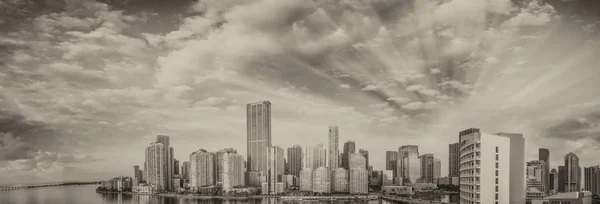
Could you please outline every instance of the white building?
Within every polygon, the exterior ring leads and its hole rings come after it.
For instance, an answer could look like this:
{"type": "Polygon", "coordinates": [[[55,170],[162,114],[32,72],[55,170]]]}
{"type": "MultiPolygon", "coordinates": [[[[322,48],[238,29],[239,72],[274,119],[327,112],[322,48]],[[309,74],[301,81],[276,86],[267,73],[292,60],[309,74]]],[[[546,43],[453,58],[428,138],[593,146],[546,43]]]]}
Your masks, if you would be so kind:
{"type": "Polygon", "coordinates": [[[330,176],[331,174],[328,168],[324,167],[320,167],[313,171],[313,182],[312,186],[313,192],[322,193],[327,193],[331,192],[331,181],[330,176]]]}
{"type": "Polygon", "coordinates": [[[306,168],[300,171],[300,191],[312,191],[313,187],[312,186],[313,182],[312,181],[313,173],[312,169],[308,168],[306,168]]]}
{"type": "Polygon", "coordinates": [[[460,143],[460,203],[465,204],[488,203],[492,204],[497,203],[525,203],[525,159],[524,154],[525,148],[525,141],[522,134],[517,134],[499,133],[494,135],[479,132],[479,129],[472,128],[459,132],[460,143]]]}
{"type": "Polygon", "coordinates": [[[335,192],[347,192],[349,191],[348,186],[348,171],[343,168],[336,168],[332,173],[332,179],[333,187],[332,191],[335,192]]]}
{"type": "Polygon", "coordinates": [[[154,191],[160,191],[167,190],[167,181],[168,173],[165,169],[166,164],[167,160],[167,156],[165,153],[165,145],[161,143],[155,142],[149,145],[146,149],[145,153],[146,167],[147,168],[146,175],[146,180],[149,186],[152,186],[154,191]]]}
{"type": "Polygon", "coordinates": [[[368,192],[368,172],[366,169],[362,168],[355,168],[350,170],[350,175],[349,188],[350,194],[367,194],[368,192]]]}

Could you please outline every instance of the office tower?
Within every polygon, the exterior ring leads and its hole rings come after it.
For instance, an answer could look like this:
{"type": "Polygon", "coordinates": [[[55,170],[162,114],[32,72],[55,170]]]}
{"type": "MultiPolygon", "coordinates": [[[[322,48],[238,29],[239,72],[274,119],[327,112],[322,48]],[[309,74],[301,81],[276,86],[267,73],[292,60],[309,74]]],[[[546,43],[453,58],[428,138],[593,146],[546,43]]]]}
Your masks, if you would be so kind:
{"type": "Polygon", "coordinates": [[[249,186],[257,187],[261,187],[263,183],[267,182],[267,173],[263,172],[247,172],[246,170],[245,174],[244,179],[245,177],[245,184],[249,186]]]}
{"type": "Polygon", "coordinates": [[[312,166],[313,170],[319,167],[326,167],[327,163],[326,156],[326,151],[323,146],[322,144],[319,144],[314,147],[313,148],[313,158],[312,160],[313,164],[312,166]]]}
{"type": "MultiPolygon", "coordinates": [[[[283,172],[279,172],[283,170],[283,149],[278,146],[273,146],[269,148],[268,155],[268,166],[267,177],[266,182],[263,183],[263,189],[265,189],[265,184],[268,191],[266,194],[273,195],[281,193],[281,189],[277,186],[283,186],[283,182],[279,182],[278,178],[282,178],[283,172]]],[[[262,193],[265,194],[265,192],[262,193]]]]}
{"type": "Polygon", "coordinates": [[[347,192],[349,191],[348,186],[348,171],[345,169],[340,167],[340,168],[335,169],[332,173],[332,176],[333,190],[331,191],[336,192],[347,192]]]}
{"type": "Polygon", "coordinates": [[[189,161],[185,161],[185,163],[184,161],[181,167],[181,172],[184,176],[185,178],[189,178],[189,161]]]}
{"type": "Polygon", "coordinates": [[[243,156],[236,153],[230,153],[232,154],[228,154],[228,170],[230,182],[229,180],[231,187],[243,186],[245,185],[244,170],[244,158],[243,156]]]}
{"type": "MultiPolygon", "coordinates": [[[[229,164],[230,166],[229,157],[229,153],[223,153],[220,159],[216,159],[214,160],[219,162],[214,166],[217,167],[218,166],[220,168],[215,168],[215,172],[219,172],[216,178],[222,179],[221,180],[216,182],[217,184],[221,186],[223,191],[227,192],[231,190],[233,186],[231,185],[230,172],[229,174],[230,169],[229,164]]],[[[219,158],[218,152],[215,156],[215,158],[219,158]]]]}
{"type": "Polygon", "coordinates": [[[164,146],[164,154],[165,154],[163,171],[166,172],[166,186],[165,186],[167,190],[172,190],[173,188],[173,180],[174,172],[173,168],[174,152],[173,148],[170,145],[170,140],[169,136],[163,135],[157,135],[157,142],[163,144],[164,146]]]}
{"type": "Polygon", "coordinates": [[[309,168],[304,168],[300,173],[300,191],[312,191],[313,187],[312,185],[313,183],[313,170],[309,168]]]}
{"type": "Polygon", "coordinates": [[[528,204],[531,200],[535,200],[543,198],[547,195],[545,192],[546,191],[545,186],[543,182],[545,174],[545,162],[540,160],[531,161],[526,163],[526,200],[528,204]]]}
{"type": "Polygon", "coordinates": [[[385,171],[381,171],[381,185],[384,186],[389,186],[393,185],[394,174],[393,176],[393,170],[383,170],[385,171]]]}
{"type": "Polygon", "coordinates": [[[402,183],[405,185],[410,183],[411,184],[418,183],[419,181],[422,176],[421,160],[416,154],[412,154],[402,159],[402,166],[401,164],[402,172],[402,183]]]}
{"type": "Polygon", "coordinates": [[[434,183],[436,183],[435,181],[439,178],[441,178],[441,160],[437,158],[434,158],[433,173],[433,179],[434,183]]]}
{"type": "Polygon", "coordinates": [[[224,162],[228,153],[233,153],[236,151],[230,148],[228,149],[219,150],[215,153],[215,157],[213,166],[215,170],[214,169],[214,174],[215,182],[217,186],[222,186],[223,184],[224,179],[223,178],[225,167],[226,162],[224,162]]]}
{"type": "Polygon", "coordinates": [[[331,192],[331,177],[330,179],[331,174],[328,168],[321,166],[323,167],[318,167],[313,173],[313,182],[312,186],[313,192],[322,193],[327,193],[331,192]]]}
{"type": "Polygon", "coordinates": [[[398,158],[398,152],[396,151],[386,151],[386,169],[384,170],[392,170],[394,179],[397,175],[395,174],[397,173],[396,166],[397,168],[396,162],[398,158]]]}
{"type": "Polygon", "coordinates": [[[349,183],[349,190],[350,194],[367,194],[368,192],[368,173],[366,169],[362,168],[354,168],[350,170],[349,183]]]}
{"type": "Polygon", "coordinates": [[[180,174],[179,169],[180,169],[179,165],[179,161],[176,159],[174,159],[174,163],[173,167],[174,175],[180,174]]]}
{"type": "MultiPolygon", "coordinates": [[[[545,163],[544,161],[535,160],[526,163],[526,178],[529,180],[535,180],[541,182],[544,180],[543,178],[545,175],[544,169],[545,163]]],[[[546,190],[542,190],[540,191],[544,191],[546,190]]]]}
{"type": "Polygon", "coordinates": [[[366,159],[360,154],[356,153],[352,153],[349,157],[350,157],[350,161],[349,166],[350,169],[365,169],[366,171],[365,165],[366,163],[366,159]]]}
{"type": "Polygon", "coordinates": [[[581,190],[581,184],[580,180],[581,170],[579,163],[578,156],[571,152],[566,155],[564,160],[565,162],[566,171],[565,184],[565,191],[568,192],[577,192],[581,190]]]}
{"type": "Polygon", "coordinates": [[[208,152],[203,149],[197,151],[190,154],[190,169],[189,173],[190,187],[192,190],[196,190],[201,187],[211,186],[215,184],[214,171],[215,171],[214,164],[215,158],[215,154],[208,152]]]}
{"type": "Polygon", "coordinates": [[[359,148],[359,152],[365,159],[365,168],[368,169],[369,169],[369,154],[368,150],[360,149],[359,148]]]}
{"type": "Polygon", "coordinates": [[[454,177],[459,177],[459,161],[460,151],[460,147],[459,143],[452,143],[454,144],[449,144],[449,169],[448,167],[449,172],[448,176],[449,178],[454,177]]]}
{"type": "Polygon", "coordinates": [[[598,195],[600,189],[599,188],[600,186],[598,185],[600,181],[599,180],[598,176],[600,172],[600,166],[596,165],[596,166],[585,167],[584,170],[584,190],[592,192],[593,195],[598,195]]]}
{"type": "Polygon", "coordinates": [[[133,166],[133,179],[137,181],[137,182],[141,181],[141,173],[139,169],[139,167],[140,166],[137,165],[133,166]]]}
{"type": "Polygon", "coordinates": [[[542,177],[541,181],[544,185],[545,189],[545,194],[548,194],[550,189],[549,181],[550,165],[549,161],[550,155],[550,153],[548,149],[544,148],[539,148],[538,153],[539,161],[543,161],[545,166],[543,167],[544,173],[543,177],[542,177]]]}
{"type": "Polygon", "coordinates": [[[525,142],[522,134],[501,133],[493,134],[480,133],[479,129],[473,128],[459,132],[459,143],[462,149],[460,161],[460,203],[525,203],[525,158],[524,154],[525,148],[525,142]]]}
{"type": "Polygon", "coordinates": [[[419,155],[418,150],[418,146],[416,145],[405,145],[398,148],[398,157],[399,161],[397,165],[398,167],[398,175],[402,177],[406,178],[407,173],[403,171],[407,168],[405,167],[404,166],[404,159],[407,158],[417,158],[418,160],[419,155]]]}
{"type": "Polygon", "coordinates": [[[567,174],[567,170],[566,166],[559,166],[558,169],[558,188],[558,192],[566,192],[565,186],[567,174]]]}
{"type": "Polygon", "coordinates": [[[303,168],[302,161],[303,156],[302,149],[299,145],[294,145],[294,146],[287,149],[287,154],[289,174],[299,177],[300,172],[303,168]]]}
{"type": "Polygon", "coordinates": [[[302,149],[302,162],[303,168],[301,169],[309,168],[312,170],[316,169],[314,160],[316,156],[314,155],[315,151],[314,152],[314,147],[310,146],[304,146],[302,149]]]}
{"type": "Polygon", "coordinates": [[[329,162],[328,167],[333,170],[338,168],[339,166],[339,161],[338,163],[339,157],[339,127],[337,126],[330,126],[329,129],[328,140],[329,138],[329,162]]]}
{"type": "Polygon", "coordinates": [[[247,171],[252,172],[268,172],[268,151],[271,146],[271,103],[268,101],[264,101],[260,102],[247,104],[247,171]]]}
{"type": "Polygon", "coordinates": [[[276,168],[276,172],[275,177],[277,182],[283,182],[283,176],[285,172],[284,169],[285,169],[284,164],[285,166],[284,152],[283,148],[282,148],[278,146],[273,146],[273,150],[275,151],[275,157],[276,165],[273,166],[276,168]]]}
{"type": "Polygon", "coordinates": [[[146,149],[145,153],[146,157],[147,175],[147,183],[152,186],[153,190],[160,191],[167,190],[168,184],[167,185],[168,179],[168,172],[164,170],[166,169],[167,155],[165,149],[165,145],[161,143],[155,142],[149,145],[146,149]]]}
{"type": "Polygon", "coordinates": [[[349,167],[350,154],[356,153],[355,152],[355,143],[356,142],[348,140],[350,141],[345,142],[343,147],[342,160],[342,167],[347,170],[351,169],[349,167]]]}
{"type": "Polygon", "coordinates": [[[549,187],[550,187],[549,191],[554,192],[558,191],[558,173],[556,169],[552,169],[550,172],[549,177],[549,187]]]}
{"type": "Polygon", "coordinates": [[[420,159],[421,165],[421,179],[420,181],[424,183],[434,183],[434,161],[435,159],[433,154],[424,154],[419,157],[420,159]]]}

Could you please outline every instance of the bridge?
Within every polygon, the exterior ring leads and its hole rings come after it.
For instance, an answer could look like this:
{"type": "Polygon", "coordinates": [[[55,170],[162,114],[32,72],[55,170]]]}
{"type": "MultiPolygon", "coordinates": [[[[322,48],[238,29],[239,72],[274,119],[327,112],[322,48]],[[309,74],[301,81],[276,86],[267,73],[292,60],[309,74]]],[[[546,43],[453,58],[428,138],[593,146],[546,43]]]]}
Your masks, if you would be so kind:
{"type": "Polygon", "coordinates": [[[410,198],[402,197],[387,195],[382,195],[380,198],[383,200],[394,203],[405,204],[442,204],[442,202],[440,201],[422,200],[418,199],[414,199],[410,198]]]}
{"type": "Polygon", "coordinates": [[[28,188],[27,186],[13,186],[11,187],[0,187],[0,191],[5,191],[14,190],[28,188]]]}
{"type": "Polygon", "coordinates": [[[0,187],[0,191],[6,191],[22,189],[31,188],[48,187],[57,186],[76,185],[82,185],[97,184],[101,184],[101,181],[94,181],[90,182],[70,182],[51,184],[43,184],[24,186],[8,186],[0,187]]]}

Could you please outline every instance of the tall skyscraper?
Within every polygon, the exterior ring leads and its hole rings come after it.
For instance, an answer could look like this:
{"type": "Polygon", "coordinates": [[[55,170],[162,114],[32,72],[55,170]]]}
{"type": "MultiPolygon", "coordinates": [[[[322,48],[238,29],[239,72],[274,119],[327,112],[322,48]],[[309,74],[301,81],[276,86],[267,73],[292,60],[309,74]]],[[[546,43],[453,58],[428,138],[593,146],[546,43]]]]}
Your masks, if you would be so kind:
{"type": "Polygon", "coordinates": [[[579,160],[577,155],[571,152],[566,155],[564,160],[565,162],[566,171],[565,186],[565,191],[568,192],[577,192],[581,190],[581,169],[579,165],[579,160]]]}
{"type": "MultiPolygon", "coordinates": [[[[266,190],[269,190],[266,194],[270,195],[274,195],[280,193],[280,189],[276,186],[280,185],[284,185],[280,182],[278,182],[278,177],[281,178],[283,168],[283,149],[278,146],[271,146],[268,151],[268,167],[266,183],[266,190]]],[[[265,184],[263,184],[263,189],[265,188],[265,184]]],[[[265,194],[265,192],[262,193],[265,194]]]]}
{"type": "Polygon", "coordinates": [[[600,185],[599,187],[600,181],[598,177],[598,176],[600,172],[600,166],[596,165],[596,166],[585,167],[584,170],[584,188],[586,191],[590,191],[594,195],[599,195],[600,191],[600,185]]]}
{"type": "Polygon", "coordinates": [[[544,180],[545,174],[545,162],[540,160],[535,160],[526,163],[526,186],[528,190],[527,198],[528,200],[538,198],[540,193],[542,197],[546,195],[544,192],[546,191],[545,186],[542,181],[544,180]],[[529,191],[533,188],[538,191],[529,191]]]}
{"type": "Polygon", "coordinates": [[[441,160],[437,158],[434,158],[433,175],[434,183],[436,183],[437,179],[441,178],[441,160]]]}
{"type": "Polygon", "coordinates": [[[400,147],[399,146],[398,155],[399,157],[403,158],[407,158],[413,156],[419,157],[418,145],[405,145],[400,147]]]}
{"type": "Polygon", "coordinates": [[[435,159],[433,154],[424,154],[420,156],[421,168],[421,177],[420,181],[424,183],[433,183],[434,181],[434,161],[435,159]]]}
{"type": "Polygon", "coordinates": [[[558,169],[558,185],[557,183],[558,188],[558,192],[566,192],[565,190],[567,174],[567,170],[566,166],[559,166],[558,169]]]}
{"type": "Polygon", "coordinates": [[[369,164],[369,154],[368,150],[360,149],[359,148],[359,152],[365,159],[366,165],[365,163],[365,168],[368,169],[370,165],[369,164]]]}
{"type": "Polygon", "coordinates": [[[137,182],[141,181],[142,177],[141,179],[141,172],[138,165],[134,165],[136,166],[133,166],[133,179],[139,181],[137,182]]]}
{"type": "Polygon", "coordinates": [[[312,158],[313,166],[312,164],[313,170],[318,168],[321,167],[326,167],[327,163],[326,153],[326,149],[323,146],[323,144],[319,144],[315,146],[314,145],[313,152],[313,160],[312,158]]]}
{"type": "Polygon", "coordinates": [[[268,151],[271,146],[271,103],[268,101],[264,101],[260,102],[248,104],[247,105],[247,171],[252,172],[268,172],[268,151]]]}
{"type": "Polygon", "coordinates": [[[458,143],[452,143],[454,144],[449,144],[449,161],[449,172],[448,176],[449,178],[454,177],[459,177],[459,164],[460,148],[460,144],[458,143]]]}
{"type": "Polygon", "coordinates": [[[422,177],[421,159],[416,155],[418,154],[411,154],[406,157],[402,159],[401,167],[402,177],[402,182],[404,185],[418,183],[420,178],[422,177]]]}
{"type": "Polygon", "coordinates": [[[287,149],[287,154],[288,164],[289,174],[299,177],[300,175],[300,171],[302,170],[303,166],[303,157],[303,153],[302,148],[298,145],[294,145],[294,146],[287,149]]]}
{"type": "Polygon", "coordinates": [[[542,177],[541,181],[543,184],[545,188],[545,193],[548,194],[550,190],[549,180],[550,170],[550,162],[549,164],[550,153],[548,149],[544,148],[539,148],[538,153],[539,159],[537,160],[545,162],[544,163],[544,175],[542,175],[542,177]]]}
{"type": "Polygon", "coordinates": [[[460,190],[460,203],[525,203],[525,157],[524,153],[525,149],[525,141],[522,134],[501,133],[493,134],[480,133],[479,129],[472,128],[459,132],[459,142],[463,151],[460,160],[460,190]]]}
{"type": "Polygon", "coordinates": [[[185,178],[189,178],[189,161],[185,161],[185,163],[184,161],[181,167],[181,174],[183,174],[185,178]]]}
{"type": "Polygon", "coordinates": [[[147,177],[146,179],[147,183],[151,185],[153,189],[159,191],[168,190],[168,186],[167,181],[168,173],[166,170],[167,155],[165,149],[165,145],[161,143],[155,142],[149,145],[146,149],[145,153],[146,159],[147,177]]]}
{"type": "Polygon", "coordinates": [[[228,154],[236,154],[237,152],[238,151],[232,148],[225,148],[227,149],[218,150],[215,155],[214,165],[213,165],[215,169],[214,174],[215,182],[217,186],[222,186],[224,180],[223,175],[225,175],[224,171],[226,167],[224,165],[228,163],[224,162],[225,158],[228,154]]]}
{"type": "Polygon", "coordinates": [[[285,172],[284,169],[285,169],[284,164],[285,166],[284,152],[283,148],[282,148],[278,146],[273,146],[273,150],[275,151],[275,162],[276,162],[274,167],[276,168],[276,174],[275,174],[277,183],[278,182],[283,182],[283,176],[285,172]]]}
{"type": "Polygon", "coordinates": [[[313,170],[317,168],[317,167],[314,166],[315,162],[314,161],[315,157],[314,152],[315,154],[314,147],[310,146],[307,145],[302,148],[302,160],[303,168],[301,169],[305,169],[307,168],[313,170]]]}
{"type": "Polygon", "coordinates": [[[180,174],[179,168],[180,169],[179,165],[179,161],[176,159],[174,159],[174,166],[173,164],[174,175],[179,174],[180,174]]]}
{"type": "Polygon", "coordinates": [[[348,192],[348,171],[340,167],[332,171],[332,179],[333,187],[332,191],[335,192],[348,192]]]}
{"type": "Polygon", "coordinates": [[[323,166],[322,166],[313,171],[313,177],[313,185],[312,183],[313,192],[322,193],[329,193],[331,190],[331,174],[328,168],[323,166]]]}
{"type": "Polygon", "coordinates": [[[236,153],[228,153],[228,171],[227,169],[229,179],[229,183],[231,187],[241,186],[245,186],[244,169],[244,158],[243,156],[236,153]]]}
{"type": "Polygon", "coordinates": [[[329,141],[329,169],[333,170],[338,168],[339,166],[338,159],[339,161],[339,127],[337,126],[330,126],[329,129],[328,137],[329,141]]]}
{"type": "Polygon", "coordinates": [[[556,169],[552,169],[550,172],[549,177],[549,185],[550,189],[548,189],[552,192],[557,192],[558,190],[558,173],[556,169]]]}
{"type": "Polygon", "coordinates": [[[215,154],[207,151],[203,149],[197,151],[190,154],[190,162],[189,173],[190,187],[192,190],[196,190],[200,187],[210,186],[215,185],[215,174],[214,172],[216,168],[214,167],[215,163],[215,154]]]}
{"type": "Polygon", "coordinates": [[[347,170],[351,169],[349,168],[350,154],[356,153],[355,152],[355,142],[350,140],[344,143],[344,144],[342,156],[342,167],[347,170]]]}
{"type": "Polygon", "coordinates": [[[396,161],[398,158],[398,152],[396,151],[386,151],[386,170],[392,170],[393,172],[395,178],[396,176],[396,161]]]}
{"type": "Polygon", "coordinates": [[[157,142],[163,144],[164,146],[164,154],[165,154],[163,171],[166,172],[166,182],[165,186],[167,190],[171,190],[174,189],[173,183],[174,171],[174,151],[172,147],[170,145],[170,141],[169,136],[163,135],[157,135],[157,142]]]}
{"type": "MultiPolygon", "coordinates": [[[[408,180],[412,179],[411,183],[417,182],[417,178],[408,178],[408,172],[404,171],[410,168],[406,166],[405,167],[405,163],[410,161],[411,159],[418,160],[419,155],[418,150],[418,146],[416,145],[403,145],[405,146],[400,146],[398,149],[398,160],[399,160],[397,165],[398,173],[399,177],[403,177],[403,180],[408,180]],[[408,160],[405,159],[408,158],[412,158],[408,160]]],[[[418,171],[419,173],[419,178],[420,176],[420,163],[419,166],[419,170],[413,170],[413,175],[414,177],[418,171]]],[[[413,169],[417,167],[418,166],[413,164],[412,167],[413,169]]],[[[415,162],[417,161],[413,161],[413,163],[415,162]]]]}
{"type": "Polygon", "coordinates": [[[349,190],[350,194],[367,194],[368,192],[368,173],[366,169],[362,168],[355,168],[350,170],[349,183],[349,190]]]}

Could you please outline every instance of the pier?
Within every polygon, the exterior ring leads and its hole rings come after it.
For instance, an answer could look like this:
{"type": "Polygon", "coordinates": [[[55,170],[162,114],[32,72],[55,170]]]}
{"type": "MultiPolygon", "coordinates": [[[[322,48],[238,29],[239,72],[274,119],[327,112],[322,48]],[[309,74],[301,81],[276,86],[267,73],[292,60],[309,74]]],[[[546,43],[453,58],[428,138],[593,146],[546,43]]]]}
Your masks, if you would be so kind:
{"type": "Polygon", "coordinates": [[[393,196],[387,195],[382,195],[380,198],[383,200],[394,203],[405,204],[442,204],[442,202],[440,201],[422,200],[418,199],[414,199],[410,198],[393,196]]]}
{"type": "Polygon", "coordinates": [[[31,188],[47,187],[58,186],[78,185],[84,185],[97,184],[101,184],[101,182],[99,181],[94,181],[90,182],[70,182],[51,184],[41,184],[33,185],[13,186],[8,186],[0,187],[0,191],[6,191],[22,189],[31,188]]]}

